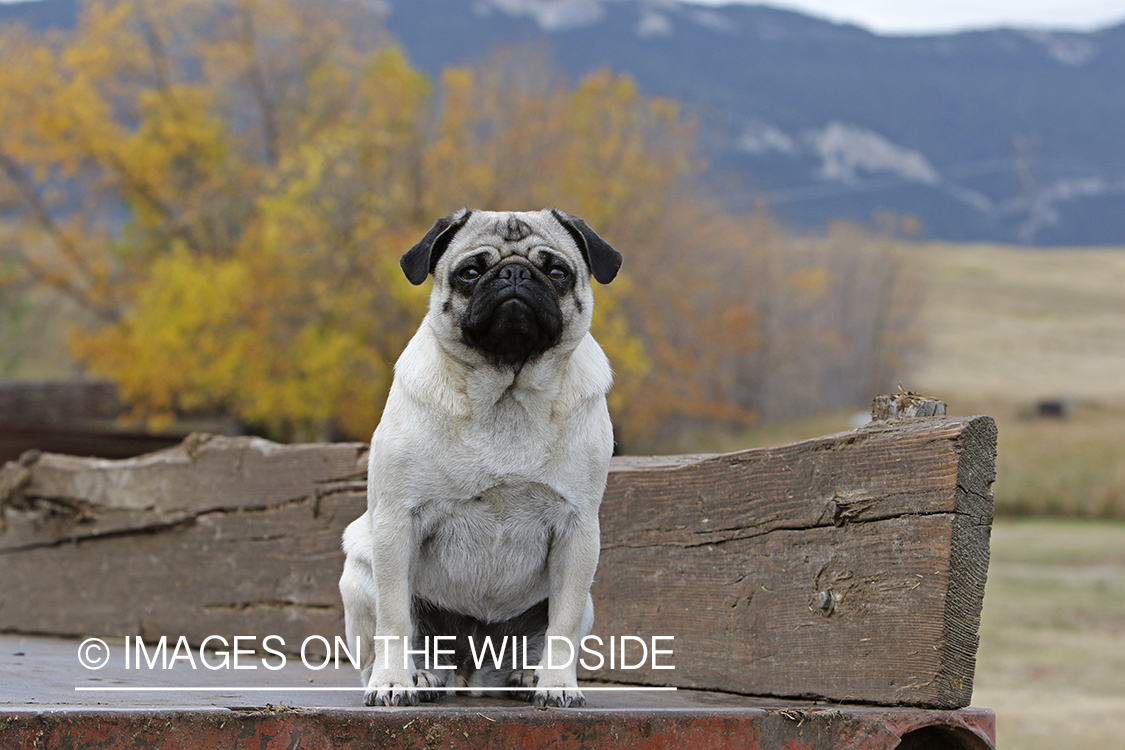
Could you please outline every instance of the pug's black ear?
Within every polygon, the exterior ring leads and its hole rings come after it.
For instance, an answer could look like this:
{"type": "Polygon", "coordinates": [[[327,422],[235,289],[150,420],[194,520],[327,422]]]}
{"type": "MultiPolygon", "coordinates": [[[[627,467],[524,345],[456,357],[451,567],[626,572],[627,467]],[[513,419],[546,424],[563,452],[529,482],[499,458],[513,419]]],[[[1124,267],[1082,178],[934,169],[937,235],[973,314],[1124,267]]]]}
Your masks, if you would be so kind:
{"type": "Polygon", "coordinates": [[[601,238],[580,218],[568,214],[552,208],[552,213],[576,243],[585,260],[594,278],[601,284],[608,284],[614,279],[622,263],[622,255],[601,238]]]}
{"type": "Polygon", "coordinates": [[[400,258],[400,266],[411,284],[420,285],[433,270],[452,239],[468,220],[472,213],[470,209],[462,209],[450,215],[437,220],[424,237],[400,258]]]}

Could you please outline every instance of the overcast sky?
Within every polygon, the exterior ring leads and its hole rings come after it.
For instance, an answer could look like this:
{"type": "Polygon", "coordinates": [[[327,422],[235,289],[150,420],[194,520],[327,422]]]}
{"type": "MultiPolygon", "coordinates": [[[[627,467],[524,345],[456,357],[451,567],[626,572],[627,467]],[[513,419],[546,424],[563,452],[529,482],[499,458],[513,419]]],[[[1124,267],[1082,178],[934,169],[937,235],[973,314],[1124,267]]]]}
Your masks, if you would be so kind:
{"type": "MultiPolygon", "coordinates": [[[[1125,0],[770,0],[764,4],[800,11],[835,21],[853,23],[879,33],[911,34],[954,31],[1005,26],[1046,29],[1087,31],[1125,22],[1125,0]]],[[[699,4],[719,5],[750,0],[687,0],[699,4]]]]}
{"type": "MultiPolygon", "coordinates": [[[[765,4],[799,11],[836,21],[853,23],[880,33],[921,33],[954,31],[1002,26],[1085,31],[1125,22],[1125,0],[771,0],[765,4]]],[[[711,5],[729,4],[732,0],[690,0],[699,3],[711,5]]]]}

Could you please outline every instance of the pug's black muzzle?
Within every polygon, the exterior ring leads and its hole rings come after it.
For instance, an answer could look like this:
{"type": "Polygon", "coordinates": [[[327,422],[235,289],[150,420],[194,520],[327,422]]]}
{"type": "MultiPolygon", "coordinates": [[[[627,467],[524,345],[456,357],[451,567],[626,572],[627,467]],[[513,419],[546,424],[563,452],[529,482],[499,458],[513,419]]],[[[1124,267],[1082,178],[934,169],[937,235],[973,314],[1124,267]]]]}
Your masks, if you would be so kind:
{"type": "Polygon", "coordinates": [[[508,365],[520,364],[548,350],[560,341],[563,330],[563,322],[555,284],[541,271],[522,259],[513,259],[491,268],[475,285],[469,306],[461,322],[463,341],[488,356],[496,363],[508,365]]]}

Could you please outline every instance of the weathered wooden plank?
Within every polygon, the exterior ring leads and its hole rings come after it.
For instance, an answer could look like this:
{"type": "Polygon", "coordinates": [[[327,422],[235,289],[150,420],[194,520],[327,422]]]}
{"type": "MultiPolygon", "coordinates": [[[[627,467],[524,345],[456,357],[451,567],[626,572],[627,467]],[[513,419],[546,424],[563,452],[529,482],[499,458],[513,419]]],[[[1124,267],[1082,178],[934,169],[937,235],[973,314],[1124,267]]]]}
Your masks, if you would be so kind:
{"type": "Polygon", "coordinates": [[[177,447],[124,460],[93,459],[46,453],[31,455],[0,470],[0,551],[123,533],[154,531],[186,523],[203,514],[235,510],[267,509],[345,489],[365,493],[366,445],[357,443],[282,445],[258,438],[193,435],[177,447]]]}
{"type": "Polygon", "coordinates": [[[362,512],[366,498],[352,492],[308,499],[264,509],[203,513],[176,525],[64,542],[55,546],[38,546],[0,555],[5,576],[0,588],[0,630],[71,635],[183,635],[196,645],[209,635],[279,635],[294,650],[308,634],[342,634],[342,611],[336,586],[343,564],[339,541],[345,526],[362,512]]]}
{"type": "MultiPolygon", "coordinates": [[[[603,555],[594,592],[598,635],[675,636],[676,685],[762,694],[947,707],[969,704],[988,551],[995,444],[995,423],[984,418],[950,418],[876,423],[862,430],[783,447],[673,463],[664,458],[657,469],[635,462],[611,475],[602,511],[603,555]]],[[[599,673],[602,678],[662,685],[671,679],[667,670],[616,670],[599,673]]]]}
{"type": "MultiPolygon", "coordinates": [[[[968,705],[990,528],[995,429],[990,418],[944,419],[876,423],[862,430],[778,448],[720,456],[615,459],[603,508],[603,554],[594,589],[598,616],[595,631],[603,636],[674,636],[674,670],[600,670],[590,677],[770,695],[942,707],[968,705]]],[[[363,510],[365,447],[359,444],[283,446],[248,438],[195,438],[172,450],[120,462],[45,455],[0,470],[0,502],[5,522],[0,534],[0,630],[60,634],[186,636],[195,644],[208,635],[280,635],[291,649],[307,635],[342,634],[337,581],[344,560],[338,546],[342,529],[363,510]]]]}
{"type": "Polygon", "coordinates": [[[27,466],[8,464],[0,477],[0,487],[8,486],[0,532],[0,558],[5,574],[0,585],[0,630],[54,634],[183,635],[196,644],[209,635],[281,635],[288,644],[299,644],[309,633],[330,636],[342,631],[342,611],[336,586],[342,567],[340,540],[344,527],[365,509],[364,444],[282,446],[262,439],[197,436],[175,448],[132,459],[114,461],[42,454],[27,466]]]}

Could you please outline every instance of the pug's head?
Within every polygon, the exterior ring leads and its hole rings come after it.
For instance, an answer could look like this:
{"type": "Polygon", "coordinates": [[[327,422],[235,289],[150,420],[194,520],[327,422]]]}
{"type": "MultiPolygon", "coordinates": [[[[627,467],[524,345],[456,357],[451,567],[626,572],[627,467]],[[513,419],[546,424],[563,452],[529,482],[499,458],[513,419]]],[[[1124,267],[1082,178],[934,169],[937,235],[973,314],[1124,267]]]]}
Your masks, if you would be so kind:
{"type": "Polygon", "coordinates": [[[578,218],[553,209],[536,212],[489,212],[464,209],[441,219],[399,261],[410,282],[420,285],[430,273],[434,278],[428,319],[442,342],[466,347],[496,366],[518,366],[549,351],[574,348],[589,329],[593,302],[591,278],[605,285],[614,278],[621,264],[621,255],[578,218]]]}

